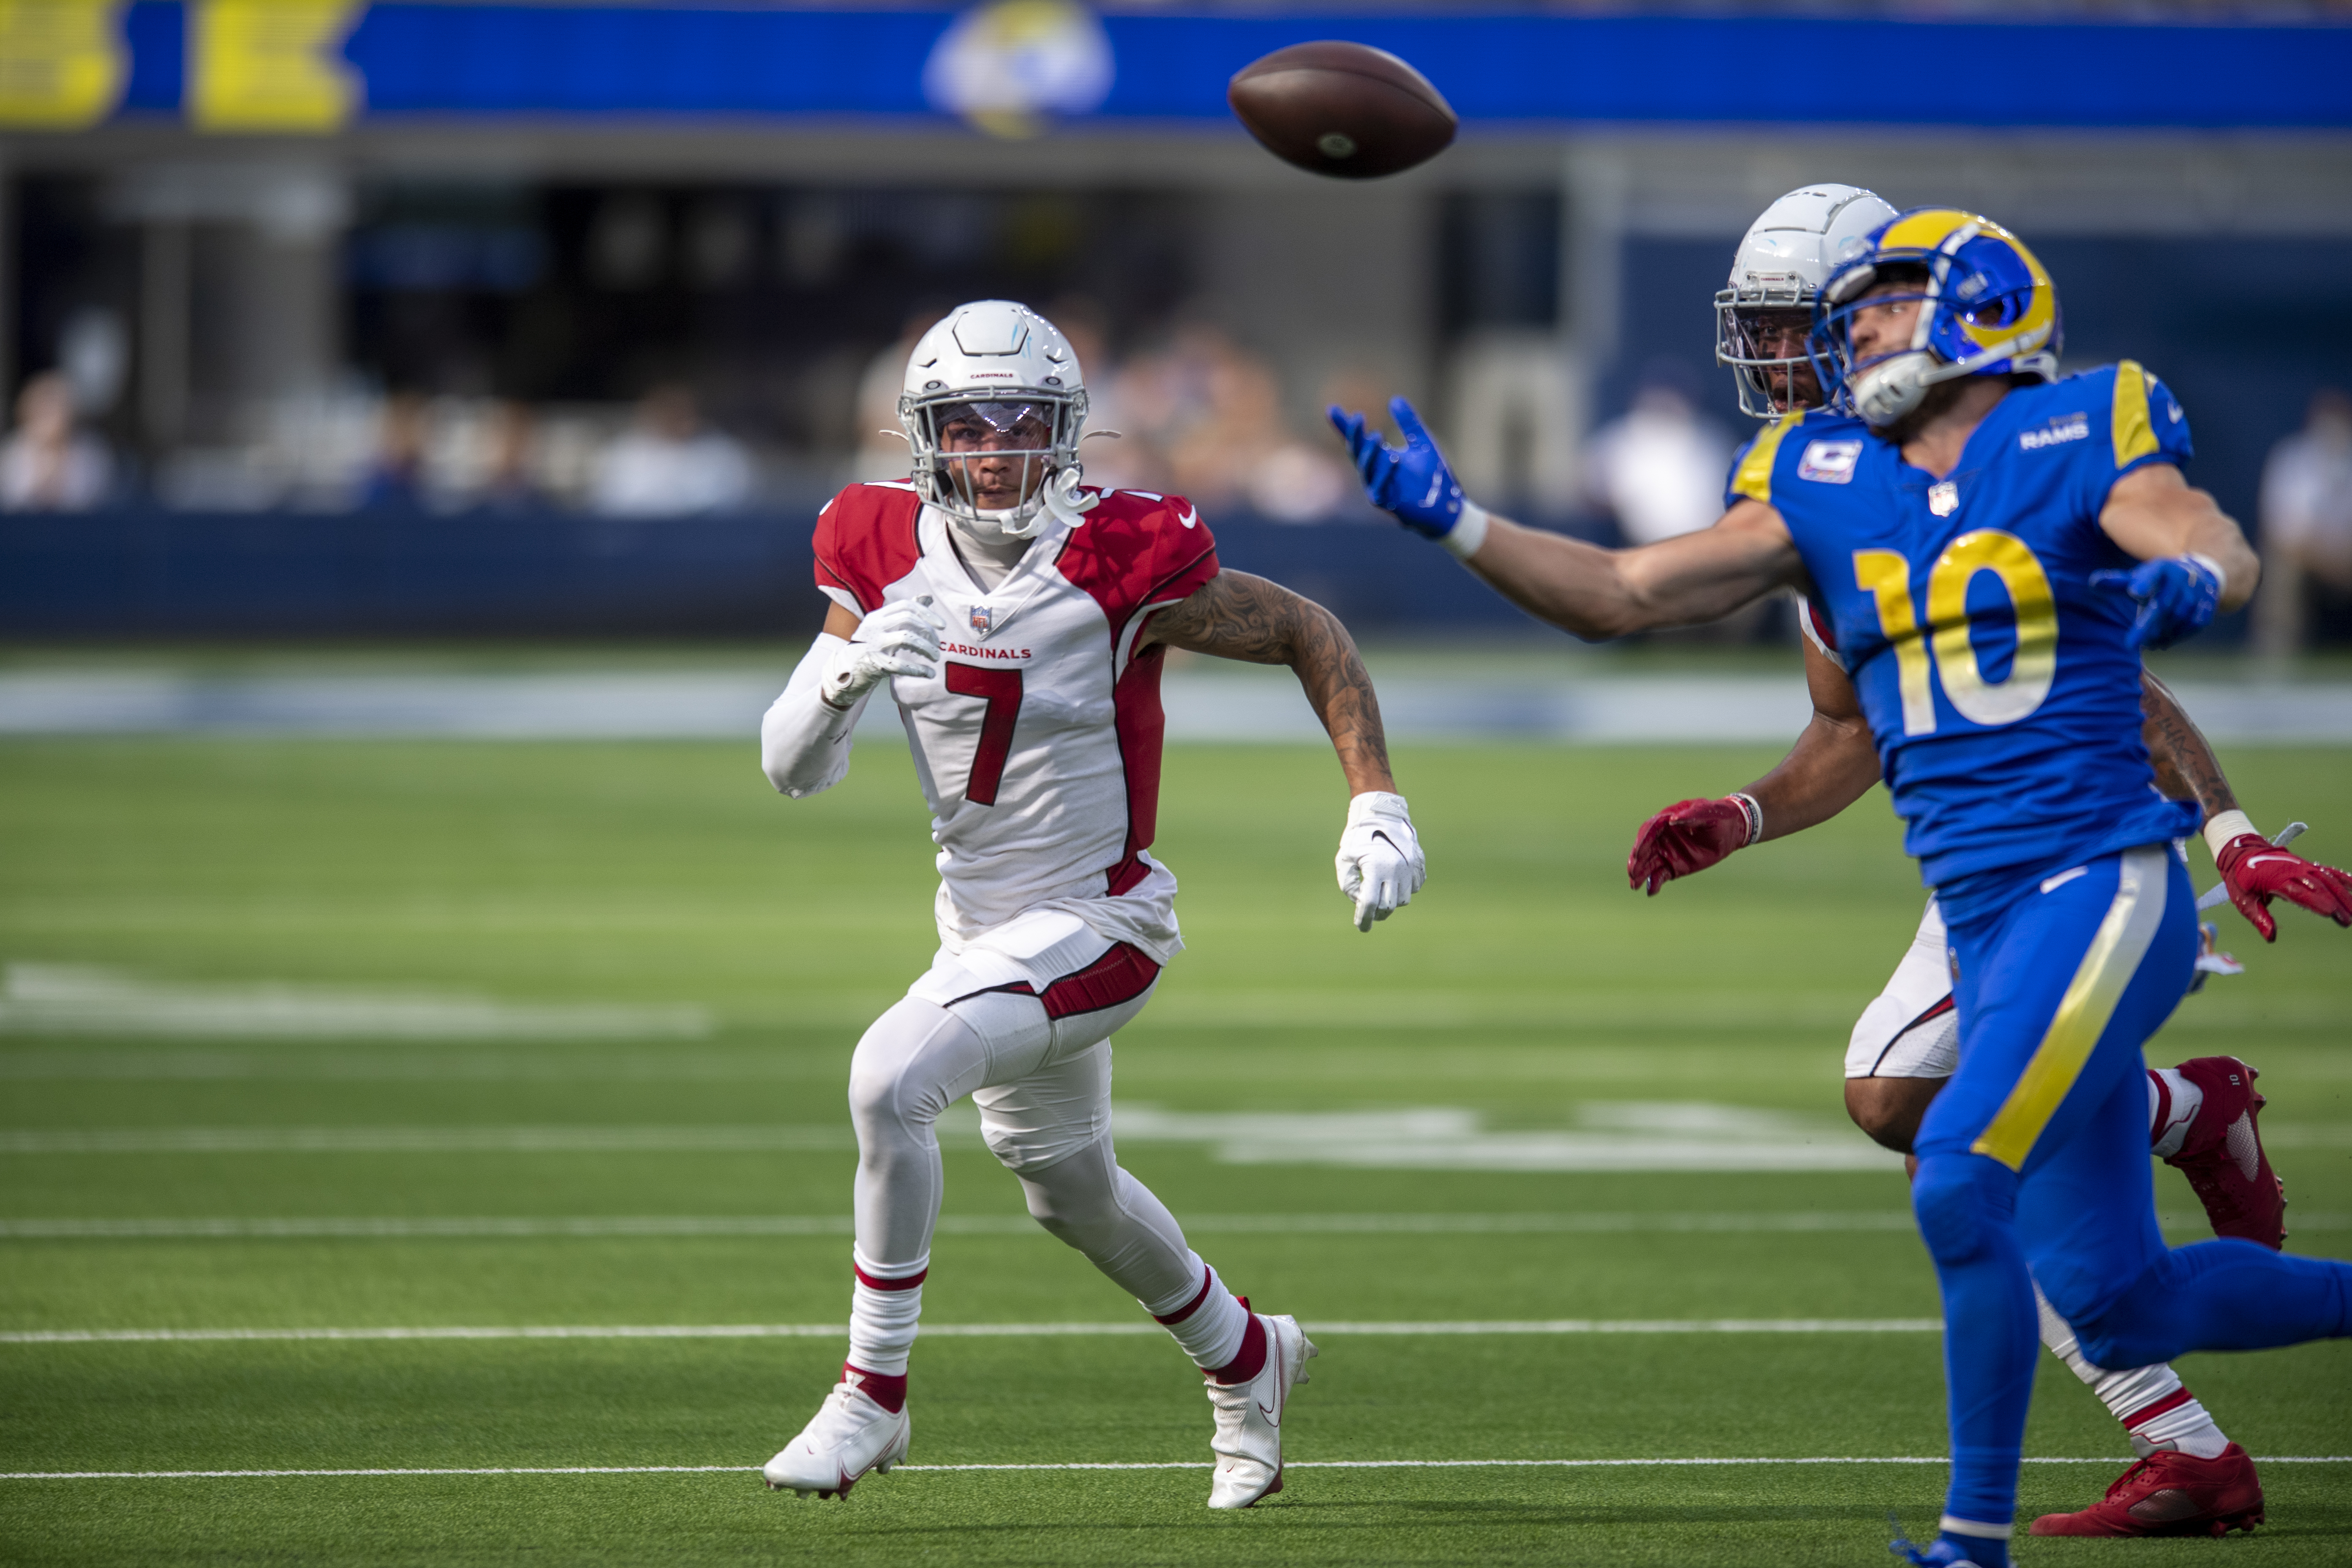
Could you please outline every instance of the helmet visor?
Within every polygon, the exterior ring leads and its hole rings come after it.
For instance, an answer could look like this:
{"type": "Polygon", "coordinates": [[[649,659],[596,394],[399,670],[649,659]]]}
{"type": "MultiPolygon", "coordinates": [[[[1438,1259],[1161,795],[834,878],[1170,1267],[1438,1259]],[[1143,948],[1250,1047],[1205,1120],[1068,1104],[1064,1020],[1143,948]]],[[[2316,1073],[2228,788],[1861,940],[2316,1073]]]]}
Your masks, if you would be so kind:
{"type": "Polygon", "coordinates": [[[1024,401],[973,401],[938,405],[929,411],[939,449],[947,454],[990,452],[1047,452],[1056,444],[1059,408],[1051,403],[1024,401]]]}

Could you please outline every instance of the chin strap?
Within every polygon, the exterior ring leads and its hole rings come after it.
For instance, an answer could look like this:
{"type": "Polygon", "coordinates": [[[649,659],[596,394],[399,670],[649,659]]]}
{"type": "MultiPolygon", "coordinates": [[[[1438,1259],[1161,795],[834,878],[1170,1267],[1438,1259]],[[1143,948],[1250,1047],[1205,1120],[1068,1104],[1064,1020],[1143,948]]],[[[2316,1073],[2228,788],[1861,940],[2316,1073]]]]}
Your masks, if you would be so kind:
{"type": "Polygon", "coordinates": [[[1045,510],[1061,522],[1075,527],[1086,521],[1084,514],[1100,504],[1100,494],[1086,495],[1080,490],[1081,472],[1075,464],[1059,470],[1045,481],[1041,493],[1045,510]]]}

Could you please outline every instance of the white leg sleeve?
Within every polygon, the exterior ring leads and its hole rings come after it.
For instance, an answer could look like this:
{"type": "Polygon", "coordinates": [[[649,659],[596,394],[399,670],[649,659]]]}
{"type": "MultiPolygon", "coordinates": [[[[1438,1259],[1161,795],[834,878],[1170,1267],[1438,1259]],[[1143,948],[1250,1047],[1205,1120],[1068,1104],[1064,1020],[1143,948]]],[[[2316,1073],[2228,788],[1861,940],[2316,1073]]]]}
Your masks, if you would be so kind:
{"type": "Polygon", "coordinates": [[[822,633],[793,674],[785,689],[766,712],[761,724],[762,768],[776,790],[794,799],[822,792],[841,781],[848,768],[853,731],[870,691],[845,712],[824,702],[820,694],[821,668],[833,649],[845,645],[845,639],[822,633]]]}
{"type": "Polygon", "coordinates": [[[849,1101],[860,1149],[855,1190],[856,1258],[868,1272],[908,1273],[925,1267],[941,1194],[941,1163],[934,1123],[943,1110],[978,1087],[987,1074],[987,1052],[979,1036],[960,1018],[934,1003],[907,998],[893,1005],[864,1034],[851,1063],[849,1101]]]}
{"type": "Polygon", "coordinates": [[[2167,1363],[2114,1372],[2100,1368],[2082,1357],[2074,1330],[2045,1300],[2037,1284],[2035,1292],[2043,1342],[2106,1404],[2117,1419],[2128,1423],[2132,1416],[2160,1402],[2183,1386],[2178,1375],[2167,1363]]]}
{"type": "Polygon", "coordinates": [[[1225,1365],[1238,1353],[1248,1315],[1187,1245],[1178,1222],[1156,1195],[1117,1163],[1111,1139],[1108,1135],[1051,1165],[1017,1171],[1031,1215],[1052,1234],[1079,1251],[1168,1327],[1183,1349],[1205,1370],[1225,1365]]]}

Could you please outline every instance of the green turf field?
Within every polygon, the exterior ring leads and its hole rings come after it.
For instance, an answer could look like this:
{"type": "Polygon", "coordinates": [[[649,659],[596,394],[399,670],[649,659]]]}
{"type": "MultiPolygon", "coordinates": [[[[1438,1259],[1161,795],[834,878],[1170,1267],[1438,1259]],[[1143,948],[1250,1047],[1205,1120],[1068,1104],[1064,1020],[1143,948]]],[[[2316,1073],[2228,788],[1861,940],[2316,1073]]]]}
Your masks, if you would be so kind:
{"type": "MultiPolygon", "coordinates": [[[[1272,747],[1172,751],[1159,849],[1181,878],[1188,951],[1118,1048],[1119,1100],[1165,1133],[1121,1148],[1234,1286],[1305,1322],[1324,1351],[1289,1416],[1287,1489],[1245,1515],[1205,1510],[1208,1408],[1181,1354],[1157,1333],[937,1335],[916,1352],[914,1467],[1133,1464],[1138,1469],[905,1469],[835,1505],[767,1494],[751,1471],[806,1418],[839,1364],[841,1336],[34,1342],[56,1331],[829,1325],[846,1316],[845,1059],[860,1028],[928,960],[932,875],[904,753],[869,747],[841,790],[795,805],[768,793],[747,746],[121,742],[0,747],[0,1472],[656,1468],[639,1473],[0,1480],[0,1560],[28,1563],[1882,1563],[1889,1513],[1931,1531],[1944,1479],[1938,1464],[1372,1468],[1362,1461],[1932,1458],[1943,1447],[1935,1293],[1896,1167],[1723,1173],[1407,1168],[1272,1132],[1255,1144],[1202,1119],[1446,1112],[1472,1142],[1759,1128],[1780,1145],[1852,1152],[1837,1098],[1844,1032],[1908,942],[1920,897],[1882,799],[1644,901],[1619,869],[1633,824],[1664,802],[1735,786],[1770,761],[1760,751],[1439,749],[1398,759],[1431,855],[1431,885],[1399,920],[1359,936],[1330,881],[1342,790],[1329,756],[1272,747]],[[1507,1320],[1873,1321],[1877,1331],[1383,1334],[1378,1325],[1507,1320]]],[[[2352,937],[2291,913],[2274,950],[2221,916],[2249,973],[2189,1001],[2154,1055],[2243,1054],[2261,1067],[2297,1249],[2352,1252],[2352,937]]],[[[961,1122],[947,1134],[950,1193],[925,1307],[935,1326],[1139,1325],[1136,1307],[1023,1217],[1017,1191],[961,1122]]],[[[2332,1345],[2185,1363],[2188,1381],[2257,1457],[2352,1455],[2352,1348],[2332,1345]]],[[[2251,1542],[2024,1543],[2026,1563],[2352,1563],[2352,1464],[2268,1464],[2271,1523],[2251,1542]]],[[[2129,1458],[2106,1414],[2055,1362],[2047,1363],[2028,1447],[2025,1476],[2026,1513],[2088,1503],[2129,1458]]],[[[2352,858],[2352,753],[2241,751],[2228,760],[2257,822],[2307,818],[2315,857],[2352,858]]],[[[2182,1241],[2200,1233],[2186,1184],[2159,1170],[2159,1202],[2182,1241]]]]}

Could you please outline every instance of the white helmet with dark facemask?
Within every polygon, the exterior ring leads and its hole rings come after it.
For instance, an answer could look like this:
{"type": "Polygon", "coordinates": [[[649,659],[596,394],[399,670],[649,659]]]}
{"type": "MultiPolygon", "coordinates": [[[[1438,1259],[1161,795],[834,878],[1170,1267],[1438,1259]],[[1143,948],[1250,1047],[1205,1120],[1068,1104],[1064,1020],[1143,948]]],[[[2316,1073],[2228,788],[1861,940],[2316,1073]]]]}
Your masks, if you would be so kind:
{"type": "Polygon", "coordinates": [[[1760,418],[1790,412],[1788,395],[1801,368],[1811,365],[1810,354],[1776,353],[1774,340],[1793,330],[1799,342],[1808,335],[1814,306],[1828,278],[1854,257],[1867,253],[1871,234],[1896,216],[1895,208],[1870,191],[1847,184],[1823,184],[1803,186],[1777,199],[1755,221],[1738,245],[1727,287],[1717,293],[1717,363],[1733,368],[1743,412],[1760,418]]]}
{"type": "Polygon", "coordinates": [[[975,532],[1019,538],[1033,535],[1048,514],[1075,523],[1097,500],[1079,492],[1078,445],[1088,407],[1082,370],[1068,341],[1051,322],[1024,305],[999,300],[961,304],[923,335],[911,354],[898,407],[900,423],[913,451],[915,483],[925,500],[975,532]],[[1016,464],[1016,505],[996,508],[981,506],[974,473],[982,455],[992,465],[1016,464]]]}

